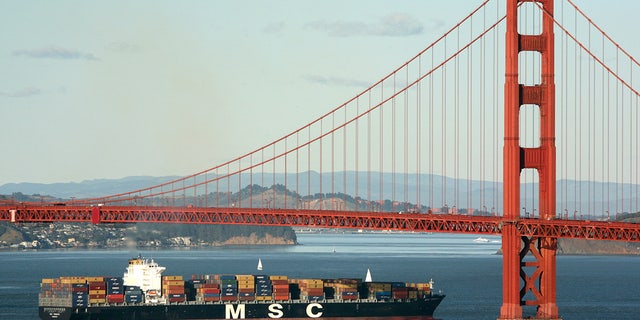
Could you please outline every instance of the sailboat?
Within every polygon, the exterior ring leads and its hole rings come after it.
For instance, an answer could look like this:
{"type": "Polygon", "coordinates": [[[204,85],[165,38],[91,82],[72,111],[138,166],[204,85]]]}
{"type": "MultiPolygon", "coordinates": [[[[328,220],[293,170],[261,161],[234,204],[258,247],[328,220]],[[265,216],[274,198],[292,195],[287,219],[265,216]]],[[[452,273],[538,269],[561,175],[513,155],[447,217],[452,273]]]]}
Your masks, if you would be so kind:
{"type": "Polygon", "coordinates": [[[259,257],[257,268],[257,270],[262,271],[260,270],[264,270],[263,269],[262,263],[260,258],[259,257]]]}
{"type": "Polygon", "coordinates": [[[365,282],[372,282],[372,277],[370,271],[370,269],[367,269],[366,277],[365,278],[365,282]]]}

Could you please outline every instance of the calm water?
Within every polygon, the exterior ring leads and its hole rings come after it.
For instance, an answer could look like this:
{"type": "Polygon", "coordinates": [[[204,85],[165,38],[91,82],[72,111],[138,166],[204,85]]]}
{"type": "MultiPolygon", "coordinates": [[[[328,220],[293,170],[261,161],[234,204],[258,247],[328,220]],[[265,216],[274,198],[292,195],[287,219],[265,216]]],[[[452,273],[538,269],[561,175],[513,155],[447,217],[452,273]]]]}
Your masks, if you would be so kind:
{"type": "MultiPolygon", "coordinates": [[[[437,288],[448,295],[436,311],[436,317],[446,320],[459,319],[496,319],[501,305],[501,257],[494,254],[500,246],[499,237],[489,237],[490,242],[480,243],[472,241],[478,236],[438,234],[346,234],[325,235],[305,234],[298,236],[301,246],[237,247],[200,250],[122,251],[78,251],[0,252],[0,319],[23,320],[37,320],[37,295],[41,278],[76,275],[95,276],[122,276],[128,259],[141,253],[167,267],[166,275],[214,274],[219,273],[254,274],[258,258],[262,259],[265,274],[283,274],[293,277],[353,277],[364,278],[367,268],[371,270],[374,281],[401,281],[414,282],[434,280],[437,288]]],[[[640,257],[558,256],[558,302],[562,319],[640,319],[640,257]]]]}

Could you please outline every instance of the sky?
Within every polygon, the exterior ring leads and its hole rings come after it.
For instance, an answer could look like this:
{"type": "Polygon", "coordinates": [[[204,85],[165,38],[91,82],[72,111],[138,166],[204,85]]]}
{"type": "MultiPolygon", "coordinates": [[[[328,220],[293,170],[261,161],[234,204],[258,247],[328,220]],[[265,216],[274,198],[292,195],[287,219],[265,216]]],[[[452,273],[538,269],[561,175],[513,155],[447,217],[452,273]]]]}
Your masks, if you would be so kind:
{"type": "MultiPolygon", "coordinates": [[[[186,175],[209,168],[266,144],[298,128],[346,101],[418,53],[482,2],[473,0],[327,1],[117,1],[18,1],[0,0],[0,116],[2,123],[0,142],[0,184],[26,182],[51,183],[145,175],[157,176],[186,175]]],[[[635,28],[628,29],[637,19],[640,3],[634,0],[608,1],[576,1],[577,4],[636,58],[640,52],[635,28]]]]}

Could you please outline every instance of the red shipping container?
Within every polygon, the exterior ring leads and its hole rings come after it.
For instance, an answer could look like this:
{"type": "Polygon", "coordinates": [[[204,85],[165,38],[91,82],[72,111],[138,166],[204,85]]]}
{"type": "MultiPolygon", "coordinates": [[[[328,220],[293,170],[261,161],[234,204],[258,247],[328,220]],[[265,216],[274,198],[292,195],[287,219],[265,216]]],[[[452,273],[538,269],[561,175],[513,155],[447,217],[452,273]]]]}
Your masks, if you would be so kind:
{"type": "Polygon", "coordinates": [[[235,296],[222,296],[221,299],[223,301],[237,301],[238,297],[234,295],[235,296]]]}
{"type": "Polygon", "coordinates": [[[308,295],[313,295],[317,296],[318,295],[322,295],[323,293],[323,288],[308,288],[306,291],[307,294],[308,292],[308,295]]]}
{"type": "Polygon", "coordinates": [[[274,294],[274,300],[287,300],[289,299],[289,295],[287,294],[274,294]]]}
{"type": "Polygon", "coordinates": [[[356,300],[360,297],[357,295],[342,295],[342,299],[345,300],[356,300]]]}
{"type": "Polygon", "coordinates": [[[93,284],[95,283],[90,283],[89,286],[89,290],[106,290],[106,285],[103,283],[93,284]]]}
{"type": "Polygon", "coordinates": [[[170,292],[184,291],[184,286],[182,285],[171,285],[167,286],[164,286],[163,285],[162,290],[170,292]]]}
{"type": "Polygon", "coordinates": [[[289,284],[288,280],[271,280],[272,285],[287,285],[289,284]]]}
{"type": "Polygon", "coordinates": [[[394,299],[407,299],[408,297],[408,293],[404,292],[393,292],[392,295],[394,299]]]}
{"type": "Polygon", "coordinates": [[[107,302],[112,303],[123,303],[124,301],[124,295],[122,294],[109,294],[111,295],[107,295],[107,302]]]}
{"type": "Polygon", "coordinates": [[[200,289],[199,288],[198,293],[205,294],[218,294],[220,293],[220,289],[214,288],[203,288],[205,289],[200,289]]]}
{"type": "Polygon", "coordinates": [[[273,285],[272,287],[274,292],[277,291],[287,291],[289,290],[289,286],[288,284],[286,285],[273,285]]]}
{"type": "Polygon", "coordinates": [[[166,294],[184,294],[185,292],[185,288],[183,287],[181,288],[163,289],[162,291],[163,295],[166,294]]]}

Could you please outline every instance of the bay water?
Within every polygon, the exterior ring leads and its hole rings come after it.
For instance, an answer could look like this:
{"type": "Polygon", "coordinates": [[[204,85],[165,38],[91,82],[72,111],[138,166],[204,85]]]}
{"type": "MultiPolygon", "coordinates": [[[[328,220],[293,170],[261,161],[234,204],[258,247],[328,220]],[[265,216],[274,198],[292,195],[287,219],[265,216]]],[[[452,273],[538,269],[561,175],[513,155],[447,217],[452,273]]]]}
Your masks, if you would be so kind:
{"type": "MultiPolygon", "coordinates": [[[[369,268],[375,281],[426,282],[433,279],[437,290],[448,295],[436,310],[435,317],[443,320],[464,319],[496,319],[499,315],[502,296],[502,257],[496,254],[501,245],[499,237],[484,237],[484,241],[477,241],[478,235],[345,232],[344,233],[298,234],[298,246],[236,246],[201,249],[161,250],[70,250],[10,251],[0,252],[0,319],[23,320],[36,320],[39,285],[42,278],[54,278],[62,276],[122,276],[126,268],[128,259],[141,255],[154,260],[167,268],[163,275],[181,275],[188,278],[195,274],[257,274],[286,275],[293,278],[364,278],[369,268]],[[258,259],[262,259],[263,271],[256,271],[258,259]]],[[[562,318],[566,320],[603,319],[640,319],[640,256],[558,256],[557,261],[557,301],[562,318]]],[[[530,313],[534,310],[524,309],[530,313]]]]}

